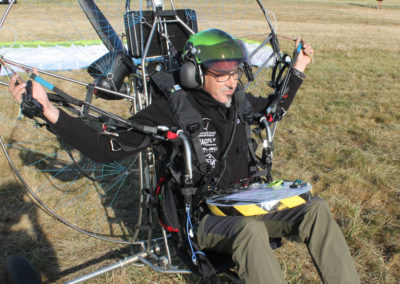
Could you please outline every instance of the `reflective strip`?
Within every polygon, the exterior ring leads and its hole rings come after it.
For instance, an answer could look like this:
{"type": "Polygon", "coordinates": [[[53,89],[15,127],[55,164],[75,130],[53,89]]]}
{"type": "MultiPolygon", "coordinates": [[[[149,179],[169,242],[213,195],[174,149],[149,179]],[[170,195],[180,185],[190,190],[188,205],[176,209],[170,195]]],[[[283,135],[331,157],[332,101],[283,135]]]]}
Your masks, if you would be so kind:
{"type": "Polygon", "coordinates": [[[233,206],[237,211],[241,213],[241,215],[246,216],[263,215],[268,213],[268,211],[266,211],[259,207],[258,205],[254,204],[249,204],[251,205],[247,205],[233,206]]]}
{"type": "Polygon", "coordinates": [[[233,204],[230,206],[222,206],[207,204],[210,210],[213,215],[222,216],[251,216],[268,214],[268,213],[280,211],[287,209],[296,207],[305,203],[311,196],[310,191],[302,196],[295,196],[284,199],[280,201],[274,206],[272,207],[270,211],[265,210],[258,204],[235,205],[233,204]]]}
{"type": "Polygon", "coordinates": [[[277,208],[277,211],[279,211],[287,209],[288,207],[284,204],[280,202],[280,204],[277,208]]]}
{"type": "Polygon", "coordinates": [[[212,205],[208,205],[209,209],[210,209],[211,213],[217,216],[226,216],[226,214],[225,214],[216,206],[212,205]]]}
{"type": "Polygon", "coordinates": [[[294,197],[287,198],[280,201],[283,204],[290,208],[292,208],[302,204],[305,203],[305,200],[299,196],[292,196],[294,197]]]}
{"type": "Polygon", "coordinates": [[[279,180],[266,185],[260,184],[256,184],[251,188],[247,188],[242,191],[237,191],[224,195],[219,195],[207,200],[207,204],[212,214],[219,216],[246,216],[263,215],[293,208],[304,204],[312,198],[312,187],[309,183],[305,183],[300,187],[290,187],[293,183],[290,181],[279,180]]]}

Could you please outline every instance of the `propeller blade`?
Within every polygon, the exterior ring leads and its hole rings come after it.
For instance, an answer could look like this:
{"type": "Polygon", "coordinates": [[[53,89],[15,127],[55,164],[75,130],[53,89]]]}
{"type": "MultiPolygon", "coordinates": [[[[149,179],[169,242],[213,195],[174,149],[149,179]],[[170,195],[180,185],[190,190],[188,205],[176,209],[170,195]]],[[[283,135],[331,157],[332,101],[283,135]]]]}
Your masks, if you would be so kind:
{"type": "Polygon", "coordinates": [[[78,0],[81,7],[85,14],[100,38],[110,52],[118,52],[122,51],[126,52],[125,48],[121,40],[109,22],[96,4],[93,0],[78,0]]]}

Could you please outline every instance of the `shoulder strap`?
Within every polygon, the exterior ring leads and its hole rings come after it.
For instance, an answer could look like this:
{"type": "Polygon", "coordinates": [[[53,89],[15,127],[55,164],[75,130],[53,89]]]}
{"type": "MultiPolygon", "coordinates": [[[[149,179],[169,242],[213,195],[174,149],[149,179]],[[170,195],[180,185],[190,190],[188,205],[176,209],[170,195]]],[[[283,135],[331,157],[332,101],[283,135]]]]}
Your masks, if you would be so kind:
{"type": "Polygon", "coordinates": [[[190,138],[193,146],[195,157],[195,164],[198,168],[201,174],[206,175],[210,174],[210,166],[206,161],[200,142],[199,135],[202,129],[202,116],[193,106],[190,101],[187,94],[181,87],[178,82],[177,73],[159,72],[151,76],[152,83],[164,94],[169,102],[170,107],[180,127],[190,138]]]}

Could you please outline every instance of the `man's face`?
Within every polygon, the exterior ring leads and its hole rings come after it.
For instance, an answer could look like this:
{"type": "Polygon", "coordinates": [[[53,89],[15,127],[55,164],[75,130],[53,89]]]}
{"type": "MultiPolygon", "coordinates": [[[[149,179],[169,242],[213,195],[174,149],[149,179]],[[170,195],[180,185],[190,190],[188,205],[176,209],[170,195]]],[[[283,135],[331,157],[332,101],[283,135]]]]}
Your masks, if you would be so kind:
{"type": "Polygon", "coordinates": [[[228,70],[233,70],[229,72],[219,72],[212,69],[205,70],[203,88],[216,100],[221,103],[225,104],[227,107],[231,107],[232,97],[234,92],[237,86],[238,82],[238,74],[237,74],[239,70],[237,64],[233,62],[225,63],[228,70]],[[230,77],[226,81],[222,82],[221,81],[225,80],[227,76],[230,77]]]}

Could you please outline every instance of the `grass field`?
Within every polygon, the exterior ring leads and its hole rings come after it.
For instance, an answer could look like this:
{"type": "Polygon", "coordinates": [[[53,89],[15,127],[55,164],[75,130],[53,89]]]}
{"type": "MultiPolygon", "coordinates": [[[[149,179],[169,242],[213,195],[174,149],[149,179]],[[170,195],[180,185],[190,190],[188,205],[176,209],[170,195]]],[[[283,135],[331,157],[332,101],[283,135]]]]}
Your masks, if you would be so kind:
{"type": "MultiPolygon", "coordinates": [[[[265,7],[273,11],[278,21],[278,33],[292,37],[301,36],[315,48],[314,63],[306,73],[306,79],[288,114],[278,127],[275,138],[275,151],[274,178],[300,179],[313,183],[314,191],[327,200],[335,218],[341,228],[348,243],[362,283],[400,283],[400,96],[400,3],[396,0],[384,0],[383,9],[375,10],[376,0],[337,1],[319,0],[264,0],[265,7]]],[[[41,273],[46,283],[60,283],[117,261],[119,257],[128,255],[130,251],[122,246],[101,242],[78,233],[55,221],[39,209],[29,198],[20,184],[15,181],[4,157],[0,154],[0,283],[4,277],[4,263],[9,256],[18,254],[27,256],[41,273]]],[[[275,251],[283,269],[288,283],[320,283],[319,277],[305,246],[284,240],[284,246],[275,251]]],[[[87,283],[193,283],[196,278],[177,275],[162,275],[142,267],[128,266],[94,279],[87,283]]],[[[28,26],[29,10],[23,9],[24,1],[19,1],[10,15],[9,23],[28,40],[34,40],[41,31],[53,37],[56,32],[49,29],[37,29],[34,34],[29,32],[35,26],[28,26]]],[[[249,14],[246,20],[234,22],[224,27],[234,35],[245,36],[249,27],[259,26],[259,30],[252,30],[254,39],[261,39],[266,30],[262,17],[249,14]]],[[[5,99],[7,93],[4,87],[0,87],[1,99],[0,116],[9,115],[11,103],[5,99]]],[[[50,23],[59,16],[56,4],[44,0],[43,13],[54,7],[54,13],[48,13],[50,23]]],[[[225,1],[231,3],[231,10],[240,11],[244,9],[243,1],[225,1]]],[[[12,127],[2,120],[0,128],[2,136],[9,134],[12,127]]],[[[293,43],[281,40],[282,50],[292,53],[293,43]]],[[[198,15],[211,11],[208,1],[198,15]]],[[[220,28],[219,18],[206,23],[220,28]]],[[[270,90],[258,89],[259,95],[268,94],[270,90]]],[[[65,86],[65,90],[79,92],[73,88],[65,86]]],[[[72,7],[68,14],[72,15],[76,11],[72,7]]],[[[221,277],[221,283],[228,281],[221,277]]],[[[74,2],[65,0],[59,3],[74,2]]]]}

